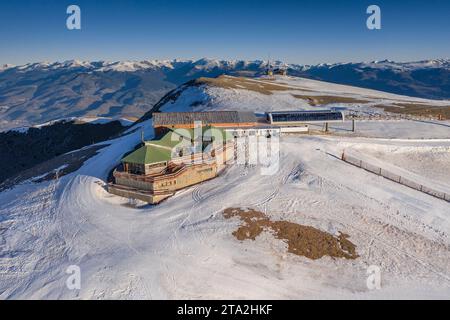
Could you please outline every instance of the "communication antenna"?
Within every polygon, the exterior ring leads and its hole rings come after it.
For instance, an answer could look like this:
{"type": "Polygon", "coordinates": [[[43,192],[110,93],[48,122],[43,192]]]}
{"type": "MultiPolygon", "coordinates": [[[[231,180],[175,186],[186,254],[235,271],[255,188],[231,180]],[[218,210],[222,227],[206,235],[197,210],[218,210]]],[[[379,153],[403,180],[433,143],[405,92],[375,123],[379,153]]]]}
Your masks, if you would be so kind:
{"type": "Polygon", "coordinates": [[[141,141],[144,145],[145,144],[144,137],[144,129],[142,126],[141,131],[141,141]]]}
{"type": "Polygon", "coordinates": [[[269,52],[268,57],[267,67],[266,74],[267,76],[271,77],[273,76],[273,72],[271,64],[270,60],[271,61],[270,53],[269,52]]]}

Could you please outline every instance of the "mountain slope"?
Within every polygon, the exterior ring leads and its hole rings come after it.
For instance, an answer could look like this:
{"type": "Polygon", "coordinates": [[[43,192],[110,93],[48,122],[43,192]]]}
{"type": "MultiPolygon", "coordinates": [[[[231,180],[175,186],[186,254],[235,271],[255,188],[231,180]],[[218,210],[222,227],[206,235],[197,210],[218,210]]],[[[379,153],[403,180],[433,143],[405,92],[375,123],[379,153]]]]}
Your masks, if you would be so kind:
{"type": "MultiPolygon", "coordinates": [[[[428,183],[440,175],[440,185],[448,183],[448,155],[450,151],[450,123],[445,121],[380,120],[358,122],[357,133],[348,132],[348,124],[330,126],[330,135],[281,136],[278,169],[273,175],[262,174],[263,165],[249,166],[235,164],[214,179],[179,192],[175,196],[155,207],[108,194],[105,188],[110,171],[141,141],[141,128],[148,140],[153,137],[151,119],[136,124],[120,136],[93,146],[97,148],[80,167],[64,176],[50,175],[50,179],[30,179],[0,193],[0,299],[28,298],[33,299],[287,299],[446,298],[450,293],[450,255],[448,203],[342,162],[338,157],[344,150],[364,152],[418,174],[428,183]],[[345,233],[356,246],[357,260],[348,260],[326,256],[313,260],[289,252],[284,241],[265,231],[253,240],[238,241],[233,235],[240,222],[236,219],[225,219],[222,212],[229,207],[253,208],[263,211],[273,221],[284,221],[313,227],[333,235],[345,233]],[[68,266],[77,265],[81,272],[81,290],[69,290],[66,285],[68,266]],[[382,279],[381,290],[371,290],[366,286],[369,266],[380,266],[382,279]]],[[[157,104],[159,111],[220,110],[230,109],[259,111],[306,108],[316,108],[315,101],[341,98],[340,106],[370,111],[369,101],[441,103],[358,88],[296,78],[280,78],[276,80],[222,77],[189,82],[173,91],[157,104]]]]}
{"type": "Polygon", "coordinates": [[[217,62],[204,59],[196,61],[167,61],[121,62],[110,63],[106,62],[91,62],[69,61],[62,63],[35,63],[17,67],[7,66],[0,70],[0,129],[6,129],[21,126],[27,126],[67,117],[97,116],[112,117],[139,117],[169,91],[189,80],[203,76],[215,76],[225,73],[238,73],[242,70],[263,70],[263,62],[239,62],[235,63],[217,62]]]}
{"type": "MultiPolygon", "coordinates": [[[[108,194],[104,188],[109,172],[118,162],[124,153],[132,149],[140,140],[139,130],[111,141],[77,171],[58,179],[36,183],[24,183],[11,190],[0,192],[0,266],[4,271],[0,276],[0,299],[63,299],[318,299],[446,298],[449,294],[450,275],[448,230],[450,225],[447,203],[350,166],[331,156],[350,148],[366,148],[387,154],[395,152],[401,165],[428,166],[431,171],[437,163],[429,164],[440,155],[426,156],[430,145],[449,153],[450,141],[394,140],[389,142],[371,138],[353,139],[334,137],[284,137],[281,142],[280,166],[276,175],[262,175],[259,167],[232,166],[218,178],[183,191],[157,206],[148,206],[108,194]],[[224,219],[222,211],[230,207],[250,207],[265,211],[270,218],[311,226],[332,234],[343,232],[355,243],[358,257],[355,261],[328,257],[312,260],[287,252],[286,243],[264,232],[254,240],[237,241],[233,234],[240,221],[224,219]],[[370,265],[381,266],[383,280],[381,290],[369,290],[366,285],[367,269],[370,265]],[[82,279],[80,291],[66,288],[67,268],[72,265],[80,267],[82,279]],[[424,161],[408,160],[411,153],[422,154],[424,161]]],[[[138,124],[149,133],[150,120],[138,124]]]]}
{"type": "Polygon", "coordinates": [[[407,63],[398,63],[387,61],[367,63],[354,63],[327,65],[321,65],[304,68],[291,68],[291,74],[306,77],[313,79],[379,90],[398,94],[416,97],[432,99],[450,99],[450,62],[447,60],[435,60],[407,63]]]}
{"type": "MultiPolygon", "coordinates": [[[[94,62],[68,61],[61,63],[34,63],[21,66],[6,65],[0,68],[0,130],[37,124],[60,118],[90,116],[123,117],[140,117],[166,94],[181,84],[200,77],[214,77],[224,74],[250,76],[258,76],[265,72],[267,61],[230,61],[201,59],[197,61],[150,61],[94,62]]],[[[287,68],[291,75],[352,85],[423,98],[450,99],[449,74],[449,60],[431,60],[412,63],[396,63],[388,61],[368,63],[334,64],[323,64],[315,66],[291,65],[273,61],[272,66],[287,68]]]]}
{"type": "Polygon", "coordinates": [[[390,114],[406,117],[415,116],[450,119],[450,101],[445,100],[439,101],[392,94],[384,92],[295,77],[278,77],[271,79],[266,77],[250,78],[227,76],[221,76],[217,78],[201,78],[189,82],[168,93],[163,99],[141,118],[141,120],[149,119],[152,113],[158,111],[167,112],[184,110],[197,111],[214,110],[218,108],[230,110],[242,110],[258,112],[265,112],[275,110],[311,110],[335,107],[344,108],[346,112],[360,117],[381,116],[386,117],[390,114]]]}
{"type": "MultiPolygon", "coordinates": [[[[0,132],[0,161],[3,165],[0,174],[0,190],[10,187],[21,182],[26,178],[37,176],[40,171],[44,175],[47,171],[42,172],[38,166],[48,161],[68,153],[99,142],[110,139],[124,131],[127,127],[117,120],[111,121],[102,120],[92,121],[89,122],[76,119],[68,119],[45,124],[40,126],[0,132]]],[[[53,165],[53,169],[58,169],[58,174],[61,176],[71,171],[66,168],[71,160],[79,160],[73,153],[73,157],[67,156],[59,169],[53,165]]],[[[46,167],[44,164],[44,171],[46,167]]]]}

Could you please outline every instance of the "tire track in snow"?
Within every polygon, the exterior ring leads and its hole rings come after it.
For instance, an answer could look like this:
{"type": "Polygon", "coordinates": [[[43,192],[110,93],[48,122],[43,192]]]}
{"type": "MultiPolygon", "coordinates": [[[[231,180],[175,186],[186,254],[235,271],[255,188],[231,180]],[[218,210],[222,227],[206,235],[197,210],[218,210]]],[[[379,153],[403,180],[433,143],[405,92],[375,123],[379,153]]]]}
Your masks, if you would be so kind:
{"type": "MultiPolygon", "coordinates": [[[[85,177],[79,176],[75,176],[67,183],[62,192],[58,211],[63,213],[61,220],[60,231],[63,236],[69,231],[73,231],[73,226],[77,226],[77,228],[70,238],[68,246],[75,247],[76,238],[80,238],[81,233],[83,242],[87,243],[90,251],[96,252],[105,248],[112,248],[111,243],[118,248],[128,248],[131,252],[142,257],[146,257],[132,245],[131,237],[130,237],[136,221],[131,222],[125,241],[112,234],[108,231],[99,227],[96,223],[93,223],[85,213],[85,209],[90,210],[90,208],[83,207],[83,201],[78,200],[82,197],[86,201],[96,201],[97,199],[91,191],[87,195],[90,199],[84,197],[85,190],[80,190],[80,188],[89,188],[92,186],[90,181],[85,177]],[[103,235],[103,239],[98,238],[99,235],[103,235]],[[92,238],[91,234],[95,235],[95,239],[92,238]]],[[[148,287],[149,281],[140,281],[139,283],[142,285],[147,297],[152,300],[151,288],[148,287]]],[[[111,220],[114,217],[105,209],[102,213],[111,220]]],[[[138,272],[137,276],[141,279],[146,279],[138,272]]]]}
{"type": "MultiPolygon", "coordinates": [[[[227,166],[214,180],[206,181],[195,186],[191,194],[193,203],[185,218],[178,225],[174,232],[171,240],[173,248],[181,255],[186,255],[186,253],[181,246],[182,242],[178,235],[180,231],[185,230],[189,227],[198,227],[202,222],[206,222],[215,216],[216,212],[208,217],[201,219],[200,221],[191,219],[196,214],[197,214],[206,200],[210,200],[220,196],[225,189],[231,189],[240,184],[242,179],[248,175],[239,175],[233,178],[231,182],[227,181],[233,168],[227,166]],[[203,191],[206,187],[208,191],[203,191]]],[[[208,238],[202,228],[197,228],[193,234],[195,241],[209,247],[208,238]]],[[[176,281],[173,277],[165,276],[171,282],[173,287],[176,288],[176,281]]],[[[168,271],[169,268],[166,263],[165,267],[168,271]]],[[[218,271],[212,271],[214,274],[218,271]]],[[[205,258],[209,259],[210,257],[205,258]]]]}
{"type": "MultiPolygon", "coordinates": [[[[387,252],[399,256],[405,256],[446,281],[450,283],[450,277],[440,268],[431,263],[423,261],[422,259],[412,254],[398,248],[398,244],[391,244],[387,242],[380,237],[360,228],[356,227],[353,221],[341,215],[338,220],[330,215],[325,213],[322,214],[330,220],[355,230],[366,239],[368,243],[376,242],[387,248],[387,252]]],[[[362,197],[361,204],[368,200],[373,201],[384,208],[386,205],[382,202],[369,196],[368,196],[361,192],[344,185],[328,179],[321,177],[321,181],[323,182],[320,187],[321,191],[325,188],[324,185],[328,185],[334,190],[343,190],[358,194],[361,199],[362,197]]]]}
{"type": "MultiPolygon", "coordinates": [[[[281,188],[288,183],[290,179],[296,175],[299,171],[301,167],[301,164],[297,165],[295,165],[289,172],[289,173],[285,175],[278,179],[279,180],[274,189],[270,194],[264,197],[256,202],[250,204],[249,206],[252,207],[258,207],[265,206],[277,197],[280,193],[281,188]]],[[[267,213],[266,210],[265,213],[267,213]]]]}

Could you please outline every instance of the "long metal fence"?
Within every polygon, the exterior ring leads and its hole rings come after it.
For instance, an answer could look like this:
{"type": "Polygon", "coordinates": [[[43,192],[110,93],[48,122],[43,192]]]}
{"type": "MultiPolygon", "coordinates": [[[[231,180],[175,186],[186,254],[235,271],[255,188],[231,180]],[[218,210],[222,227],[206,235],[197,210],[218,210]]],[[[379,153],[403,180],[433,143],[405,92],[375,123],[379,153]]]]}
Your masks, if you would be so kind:
{"type": "Polygon", "coordinates": [[[420,183],[411,179],[406,178],[402,176],[380,167],[369,163],[350,155],[343,153],[341,159],[346,162],[360,168],[383,177],[390,180],[408,187],[443,200],[450,202],[450,194],[436,189],[430,186],[427,186],[420,183]]]}

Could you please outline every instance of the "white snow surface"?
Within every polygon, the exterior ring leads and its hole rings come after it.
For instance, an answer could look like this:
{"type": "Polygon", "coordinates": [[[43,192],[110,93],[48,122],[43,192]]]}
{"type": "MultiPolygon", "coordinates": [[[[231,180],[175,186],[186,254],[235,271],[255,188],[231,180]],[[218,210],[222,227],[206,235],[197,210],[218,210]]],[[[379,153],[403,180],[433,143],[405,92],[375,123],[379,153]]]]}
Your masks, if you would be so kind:
{"type": "MultiPolygon", "coordinates": [[[[373,121],[371,129],[352,135],[348,133],[323,136],[286,136],[281,138],[279,171],[274,175],[262,175],[260,167],[230,166],[217,178],[179,192],[173,197],[156,206],[134,203],[106,192],[105,185],[108,174],[126,152],[131,151],[140,140],[140,130],[128,130],[128,135],[103,143],[108,145],[76,171],[57,180],[37,184],[26,183],[0,193],[0,299],[178,299],[401,299],[450,299],[450,203],[438,199],[393,182],[343,162],[339,158],[343,150],[353,150],[428,179],[445,182],[434,177],[443,172],[448,176],[450,141],[449,127],[443,122],[429,125],[426,132],[417,130],[417,122],[404,120],[395,137],[389,136],[389,130],[396,127],[396,123],[373,121]],[[285,220],[315,227],[333,234],[344,231],[356,246],[360,257],[355,260],[324,258],[313,260],[288,253],[284,242],[265,232],[254,240],[239,241],[231,234],[240,224],[237,219],[225,220],[221,213],[228,207],[251,207],[263,211],[273,220],[285,220]],[[80,266],[81,273],[81,290],[68,290],[66,269],[72,265],[80,266]],[[381,267],[381,290],[369,290],[366,284],[368,266],[381,267]]],[[[210,100],[193,108],[197,110],[230,109],[261,111],[298,108],[298,101],[281,95],[263,96],[242,90],[188,88],[176,101],[163,107],[163,111],[192,110],[191,102],[210,100]]],[[[138,125],[152,138],[151,120],[138,125]]]]}
{"type": "MultiPolygon", "coordinates": [[[[297,77],[277,77],[275,81],[259,78],[251,79],[246,77],[246,81],[261,86],[274,84],[286,87],[286,90],[276,91],[266,95],[252,90],[224,88],[210,85],[190,86],[184,89],[176,99],[164,105],[160,110],[164,112],[174,112],[189,109],[193,111],[218,110],[216,109],[262,112],[281,110],[314,110],[332,107],[344,107],[349,110],[362,111],[369,115],[385,114],[382,109],[374,108],[373,105],[400,103],[421,103],[433,106],[449,106],[450,100],[433,100],[409,97],[368,89],[336,84],[297,77]],[[368,103],[335,103],[323,106],[310,106],[306,100],[295,98],[295,94],[313,96],[332,95],[364,100],[368,103]]],[[[229,76],[224,76],[232,81],[237,78],[229,76]]]]}

